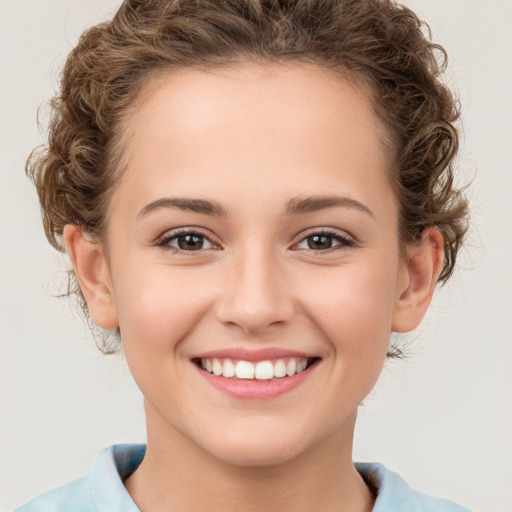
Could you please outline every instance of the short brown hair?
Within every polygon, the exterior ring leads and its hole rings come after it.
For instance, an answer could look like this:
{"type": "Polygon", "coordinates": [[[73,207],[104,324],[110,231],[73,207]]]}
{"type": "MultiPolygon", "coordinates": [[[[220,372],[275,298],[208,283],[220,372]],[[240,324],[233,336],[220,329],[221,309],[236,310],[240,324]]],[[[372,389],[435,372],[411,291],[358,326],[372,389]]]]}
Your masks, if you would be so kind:
{"type": "MultiPolygon", "coordinates": [[[[431,42],[428,28],[410,9],[389,0],[149,0],[125,0],[111,21],[91,28],[85,32],[67,58],[60,91],[51,102],[52,112],[47,145],[34,151],[27,162],[27,172],[37,186],[46,236],[52,245],[63,252],[62,235],[65,224],[75,224],[98,240],[104,236],[106,212],[119,169],[120,155],[119,132],[123,118],[149,76],[157,72],[188,67],[220,66],[247,61],[312,63],[369,84],[376,113],[386,131],[394,164],[390,175],[400,206],[400,239],[403,244],[416,243],[426,227],[435,226],[443,234],[445,261],[439,280],[444,283],[450,276],[467,227],[467,200],[454,184],[453,159],[458,147],[458,134],[454,125],[459,117],[458,104],[449,90],[439,79],[446,66],[446,55],[443,48],[431,42]]],[[[88,306],[74,280],[72,291],[77,293],[85,312],[88,306]]]]}

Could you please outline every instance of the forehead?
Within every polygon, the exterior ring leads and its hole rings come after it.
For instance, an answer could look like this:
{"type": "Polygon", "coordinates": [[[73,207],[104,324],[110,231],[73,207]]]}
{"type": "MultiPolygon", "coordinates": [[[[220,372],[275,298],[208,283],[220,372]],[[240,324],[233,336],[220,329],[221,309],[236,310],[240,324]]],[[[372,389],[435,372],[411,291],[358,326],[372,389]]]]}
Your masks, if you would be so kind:
{"type": "Polygon", "coordinates": [[[212,190],[231,198],[234,191],[269,194],[269,183],[277,191],[279,186],[291,196],[307,193],[329,194],[336,185],[344,186],[341,177],[350,175],[349,186],[370,191],[387,184],[386,153],[381,137],[381,125],[374,114],[368,88],[353,81],[343,80],[317,65],[293,64],[246,64],[228,68],[188,69],[161,74],[152,78],[146,83],[125,120],[123,128],[123,149],[126,170],[122,182],[129,182],[138,195],[155,196],[168,186],[173,195],[193,192],[197,196],[209,194],[212,190]]]}
{"type": "Polygon", "coordinates": [[[242,137],[245,133],[242,129],[266,128],[273,133],[280,128],[289,130],[294,125],[293,134],[298,135],[301,128],[304,135],[310,137],[313,129],[321,128],[320,136],[336,136],[336,125],[351,123],[355,137],[358,127],[365,129],[369,140],[382,131],[372,107],[370,87],[361,80],[357,81],[349,73],[345,79],[317,65],[295,62],[291,63],[241,63],[228,67],[214,67],[203,69],[187,68],[169,72],[159,72],[147,80],[133,105],[124,127],[126,135],[134,134],[134,129],[156,123],[155,111],[165,109],[166,113],[175,115],[164,120],[167,125],[172,122],[179,124],[180,132],[176,135],[200,135],[207,132],[209,137],[215,134],[211,130],[236,126],[242,137]]]}

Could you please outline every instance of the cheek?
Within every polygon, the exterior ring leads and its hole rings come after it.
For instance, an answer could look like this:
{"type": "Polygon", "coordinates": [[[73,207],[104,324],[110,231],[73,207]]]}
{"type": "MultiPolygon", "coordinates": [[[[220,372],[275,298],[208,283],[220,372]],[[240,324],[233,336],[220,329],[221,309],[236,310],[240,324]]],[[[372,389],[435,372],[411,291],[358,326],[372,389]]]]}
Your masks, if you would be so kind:
{"type": "Polygon", "coordinates": [[[385,356],[391,331],[392,315],[396,300],[396,284],[398,261],[391,259],[391,263],[384,265],[350,265],[334,269],[324,269],[323,275],[317,275],[315,279],[305,279],[301,292],[304,303],[304,308],[309,314],[316,325],[320,327],[325,338],[329,340],[333,350],[349,364],[368,358],[379,360],[385,356]]]}
{"type": "Polygon", "coordinates": [[[113,276],[116,303],[123,345],[125,352],[140,352],[142,357],[149,359],[153,356],[163,355],[176,349],[180,342],[200,320],[211,301],[210,293],[211,287],[206,285],[202,276],[193,270],[188,272],[163,265],[150,265],[131,264],[125,260],[123,267],[146,269],[136,273],[118,267],[118,280],[113,276]]]}

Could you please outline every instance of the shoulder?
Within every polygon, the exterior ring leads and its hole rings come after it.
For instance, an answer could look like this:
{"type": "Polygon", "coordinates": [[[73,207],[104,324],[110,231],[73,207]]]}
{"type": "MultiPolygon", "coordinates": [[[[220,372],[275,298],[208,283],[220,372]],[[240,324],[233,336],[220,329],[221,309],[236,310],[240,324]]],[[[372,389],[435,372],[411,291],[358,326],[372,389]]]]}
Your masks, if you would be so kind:
{"type": "Polygon", "coordinates": [[[100,451],[94,459],[87,473],[83,476],[62,486],[43,494],[12,512],[139,512],[137,508],[123,485],[123,479],[133,472],[140,463],[145,453],[145,445],[114,445],[100,451]]]}
{"type": "Polygon", "coordinates": [[[88,486],[88,478],[85,476],[72,481],[65,485],[47,492],[41,495],[14,511],[15,512],[58,512],[68,510],[75,512],[96,512],[88,486]]]}
{"type": "Polygon", "coordinates": [[[470,512],[469,510],[448,500],[432,497],[411,489],[405,481],[396,473],[387,469],[384,465],[376,463],[356,463],[356,467],[359,472],[367,483],[377,491],[377,498],[373,512],[470,512]]]}

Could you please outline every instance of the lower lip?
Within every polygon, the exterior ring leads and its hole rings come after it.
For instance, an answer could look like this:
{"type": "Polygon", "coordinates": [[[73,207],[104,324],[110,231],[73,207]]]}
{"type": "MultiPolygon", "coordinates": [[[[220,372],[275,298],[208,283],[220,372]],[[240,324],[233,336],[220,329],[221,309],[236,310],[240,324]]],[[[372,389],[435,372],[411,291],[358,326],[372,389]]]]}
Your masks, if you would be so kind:
{"type": "Polygon", "coordinates": [[[217,376],[203,370],[196,365],[197,370],[205,381],[213,387],[235,398],[257,400],[274,398],[290,391],[301,385],[311,374],[318,365],[318,360],[302,372],[289,377],[278,378],[270,381],[247,380],[239,379],[226,378],[222,376],[217,376]]]}

